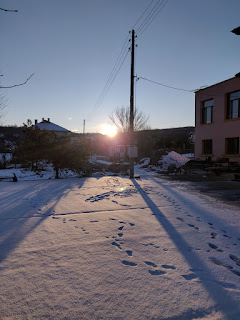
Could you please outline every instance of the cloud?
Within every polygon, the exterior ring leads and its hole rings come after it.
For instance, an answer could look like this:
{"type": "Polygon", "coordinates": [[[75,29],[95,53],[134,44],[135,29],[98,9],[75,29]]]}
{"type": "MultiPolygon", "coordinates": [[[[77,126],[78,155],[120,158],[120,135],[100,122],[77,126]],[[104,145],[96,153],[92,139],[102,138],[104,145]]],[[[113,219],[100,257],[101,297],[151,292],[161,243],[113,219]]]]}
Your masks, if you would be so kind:
{"type": "Polygon", "coordinates": [[[73,119],[70,117],[67,119],[70,121],[73,119]]]}

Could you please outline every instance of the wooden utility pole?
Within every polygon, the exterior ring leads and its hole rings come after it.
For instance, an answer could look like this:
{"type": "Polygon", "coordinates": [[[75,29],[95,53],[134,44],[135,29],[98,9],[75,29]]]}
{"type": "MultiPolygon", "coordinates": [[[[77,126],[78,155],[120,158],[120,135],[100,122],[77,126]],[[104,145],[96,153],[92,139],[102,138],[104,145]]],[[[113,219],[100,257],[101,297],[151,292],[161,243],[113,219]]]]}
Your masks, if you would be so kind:
{"type": "Polygon", "coordinates": [[[130,150],[129,154],[130,160],[130,178],[134,178],[134,160],[132,152],[133,150],[133,142],[134,122],[134,60],[135,40],[135,30],[132,30],[131,53],[131,73],[130,84],[131,82],[130,89],[130,123],[129,130],[130,146],[130,150]]]}

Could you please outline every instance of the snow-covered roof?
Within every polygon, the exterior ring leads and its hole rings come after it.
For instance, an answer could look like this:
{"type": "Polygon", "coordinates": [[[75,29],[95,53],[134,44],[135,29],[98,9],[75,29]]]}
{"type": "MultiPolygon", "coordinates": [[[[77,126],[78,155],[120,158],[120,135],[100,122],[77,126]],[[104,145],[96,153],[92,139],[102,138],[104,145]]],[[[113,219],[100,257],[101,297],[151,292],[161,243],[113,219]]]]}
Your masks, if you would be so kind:
{"type": "Polygon", "coordinates": [[[41,130],[53,131],[62,132],[70,132],[70,131],[58,125],[51,122],[45,121],[44,119],[44,121],[37,123],[34,125],[33,124],[33,128],[37,127],[41,130]]]}

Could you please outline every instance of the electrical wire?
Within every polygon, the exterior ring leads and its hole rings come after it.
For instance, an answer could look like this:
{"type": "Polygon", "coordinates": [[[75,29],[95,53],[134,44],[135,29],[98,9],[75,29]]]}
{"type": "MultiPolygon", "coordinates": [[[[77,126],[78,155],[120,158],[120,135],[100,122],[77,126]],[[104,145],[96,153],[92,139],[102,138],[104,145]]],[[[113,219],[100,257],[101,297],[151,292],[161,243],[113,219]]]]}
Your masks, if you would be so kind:
{"type": "Polygon", "coordinates": [[[110,89],[120,70],[126,58],[129,51],[128,45],[129,39],[129,33],[124,43],[117,59],[107,80],[95,104],[90,112],[86,118],[90,116],[102,103],[105,97],[110,89]]]}
{"type": "Polygon", "coordinates": [[[146,8],[142,14],[133,26],[132,29],[136,28],[135,27],[144,15],[147,11],[148,9],[154,1],[155,0],[152,0],[146,8]]]}
{"type": "Polygon", "coordinates": [[[137,80],[142,79],[149,82],[162,86],[172,89],[182,91],[193,93],[195,93],[196,90],[189,90],[175,87],[171,86],[158,82],[142,77],[138,77],[137,80]]]}
{"type": "Polygon", "coordinates": [[[149,26],[163,9],[167,3],[169,1],[167,0],[165,3],[165,0],[158,0],[157,2],[151,10],[147,15],[140,25],[137,29],[136,32],[138,35],[139,38],[146,30],[149,26]]]}
{"type": "Polygon", "coordinates": [[[164,8],[165,6],[168,2],[168,0],[167,0],[160,9],[158,12],[157,10],[155,16],[153,16],[151,20],[150,20],[146,26],[138,36],[139,37],[145,32],[150,25],[160,13],[164,8]]]}

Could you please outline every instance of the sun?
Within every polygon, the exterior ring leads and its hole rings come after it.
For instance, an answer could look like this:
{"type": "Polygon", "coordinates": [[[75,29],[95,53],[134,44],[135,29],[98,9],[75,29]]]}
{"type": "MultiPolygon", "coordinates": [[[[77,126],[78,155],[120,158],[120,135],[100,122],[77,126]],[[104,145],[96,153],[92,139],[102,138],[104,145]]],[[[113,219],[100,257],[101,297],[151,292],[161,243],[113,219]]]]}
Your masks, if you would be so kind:
{"type": "Polygon", "coordinates": [[[116,135],[117,131],[116,127],[112,125],[108,124],[107,124],[103,126],[102,133],[105,135],[109,135],[107,136],[114,137],[116,135]]]}

